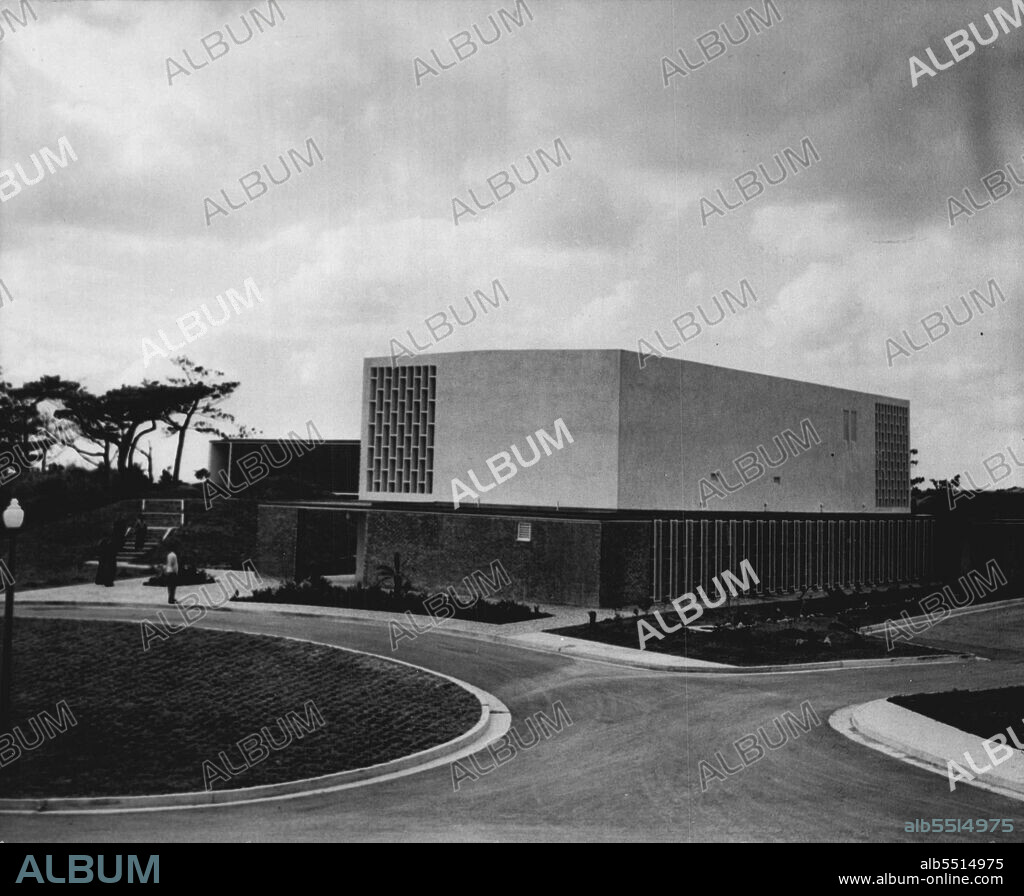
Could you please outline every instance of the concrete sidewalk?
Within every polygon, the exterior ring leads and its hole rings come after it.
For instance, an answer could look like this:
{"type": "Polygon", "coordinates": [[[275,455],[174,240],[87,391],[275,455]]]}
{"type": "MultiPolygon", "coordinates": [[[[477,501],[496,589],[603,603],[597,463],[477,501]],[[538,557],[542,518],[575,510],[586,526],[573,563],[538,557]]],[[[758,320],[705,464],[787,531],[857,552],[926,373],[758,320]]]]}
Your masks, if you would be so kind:
{"type": "MultiPolygon", "coordinates": [[[[106,606],[115,605],[167,607],[167,592],[165,586],[145,586],[147,576],[135,579],[117,579],[113,587],[91,584],[82,584],[17,592],[17,603],[69,604],[87,606],[106,606]]],[[[445,620],[442,629],[484,634],[498,630],[507,635],[541,631],[588,623],[590,608],[543,604],[529,604],[532,609],[535,605],[548,617],[500,625],[463,620],[445,620]]],[[[229,600],[217,609],[229,610],[291,613],[398,622],[408,625],[408,618],[402,613],[330,608],[289,604],[253,603],[229,600]]],[[[178,601],[192,594],[215,606],[224,601],[224,588],[233,593],[237,588],[243,596],[246,592],[238,583],[254,580],[246,571],[207,569],[219,584],[179,586],[176,593],[178,601]],[[203,588],[209,599],[204,600],[203,588]]],[[[284,581],[263,575],[260,587],[274,588],[284,581]]],[[[616,611],[612,609],[595,609],[598,620],[612,619],[616,611]]],[[[428,616],[416,617],[422,626],[433,620],[428,616]]]]}
{"type": "MultiPolygon", "coordinates": [[[[972,655],[953,655],[832,661],[815,663],[754,666],[737,666],[611,645],[548,633],[552,629],[588,623],[590,609],[553,605],[539,605],[540,610],[551,614],[545,618],[501,625],[458,619],[435,620],[427,615],[282,604],[239,602],[225,599],[248,577],[243,571],[207,570],[217,579],[217,585],[179,587],[177,594],[179,600],[192,595],[215,612],[231,612],[323,617],[369,625],[398,624],[417,635],[435,633],[466,637],[647,671],[744,674],[805,672],[901,665],[923,662],[936,663],[975,661],[972,655]]],[[[120,580],[111,588],[88,584],[24,592],[18,596],[18,604],[89,606],[132,606],[168,611],[165,588],[143,585],[144,579],[120,580]]],[[[614,618],[615,609],[595,610],[598,621],[614,618]]],[[[262,578],[263,588],[280,584],[276,579],[262,578]]],[[[189,624],[182,607],[182,622],[189,624]]]]}

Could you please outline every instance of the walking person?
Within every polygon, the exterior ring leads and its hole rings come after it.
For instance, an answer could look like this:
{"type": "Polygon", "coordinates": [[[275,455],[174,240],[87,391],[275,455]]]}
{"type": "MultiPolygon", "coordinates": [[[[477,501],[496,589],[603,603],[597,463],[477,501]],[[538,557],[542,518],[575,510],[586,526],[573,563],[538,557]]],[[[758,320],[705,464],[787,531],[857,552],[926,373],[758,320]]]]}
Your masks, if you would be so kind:
{"type": "Polygon", "coordinates": [[[179,562],[175,545],[171,544],[168,548],[164,571],[168,593],[168,604],[176,604],[175,594],[179,578],[179,562]]]}

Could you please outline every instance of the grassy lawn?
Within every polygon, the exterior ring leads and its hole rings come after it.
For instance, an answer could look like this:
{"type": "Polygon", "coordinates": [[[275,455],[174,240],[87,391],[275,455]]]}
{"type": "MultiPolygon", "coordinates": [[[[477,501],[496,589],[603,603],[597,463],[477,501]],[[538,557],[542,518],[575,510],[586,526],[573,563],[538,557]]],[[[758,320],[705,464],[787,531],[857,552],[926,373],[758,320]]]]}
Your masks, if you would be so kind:
{"type": "MultiPolygon", "coordinates": [[[[890,702],[943,723],[986,739],[1012,728],[1019,741],[1024,742],[1024,685],[989,690],[973,691],[954,690],[950,692],[889,697],[890,702]]],[[[1009,747],[1013,748],[1013,741],[1007,738],[1009,747]]]]}
{"type": "Polygon", "coordinates": [[[280,742],[283,737],[275,721],[292,711],[304,717],[304,704],[312,700],[326,723],[228,781],[216,780],[212,789],[233,789],[326,774],[385,762],[447,741],[470,729],[481,717],[478,700],[462,688],[430,674],[375,658],[321,646],[273,638],[191,628],[142,648],[139,624],[29,619],[16,619],[13,694],[14,720],[30,744],[35,735],[26,722],[44,711],[55,717],[57,702],[65,700],[77,723],[0,768],[0,797],[132,795],[203,791],[203,760],[217,761],[222,750],[237,769],[245,765],[236,742],[267,726],[280,742]]]}
{"type": "MultiPolygon", "coordinates": [[[[701,631],[686,627],[665,635],[652,615],[643,618],[663,635],[663,639],[647,638],[644,651],[741,666],[817,662],[837,660],[879,658],[936,654],[941,652],[899,642],[888,652],[884,639],[863,637],[824,618],[811,618],[781,622],[765,622],[741,628],[720,627],[713,631],[701,631]],[[832,644],[824,643],[827,636],[832,644]]],[[[554,634],[636,649],[640,646],[637,618],[623,618],[551,630],[554,634]]],[[[678,624],[678,616],[670,609],[661,614],[668,628],[678,624]]]]}

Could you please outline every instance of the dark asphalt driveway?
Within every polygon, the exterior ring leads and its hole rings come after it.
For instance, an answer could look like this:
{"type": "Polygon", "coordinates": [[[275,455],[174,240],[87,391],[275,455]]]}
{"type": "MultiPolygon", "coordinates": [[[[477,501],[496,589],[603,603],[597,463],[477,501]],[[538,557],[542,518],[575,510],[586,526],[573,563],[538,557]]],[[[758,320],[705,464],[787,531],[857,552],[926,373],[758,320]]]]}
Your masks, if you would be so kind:
{"type": "MultiPolygon", "coordinates": [[[[386,626],[322,618],[216,612],[208,615],[201,625],[312,639],[407,661],[462,679],[496,695],[510,707],[514,725],[525,734],[524,718],[561,701],[574,723],[454,793],[448,766],[365,787],[253,805],[123,814],[77,815],[0,815],[0,839],[10,842],[475,840],[722,841],[863,841],[982,842],[986,835],[905,834],[904,823],[920,817],[1014,818],[1016,833],[987,838],[1006,843],[1024,840],[1021,803],[967,786],[950,793],[946,779],[858,745],[832,730],[826,719],[837,708],[901,692],[994,687],[1024,683],[1020,646],[1024,607],[945,621],[928,633],[924,643],[967,644],[998,657],[990,662],[790,674],[729,676],[660,674],[624,669],[432,631],[390,653],[386,626]],[[738,765],[732,742],[764,725],[775,740],[773,719],[788,711],[797,715],[808,700],[822,723],[724,781],[713,779],[702,794],[697,765],[721,750],[729,765],[738,765]]],[[[24,607],[18,611],[26,615],[139,620],[152,612],[127,608],[24,607]]]]}

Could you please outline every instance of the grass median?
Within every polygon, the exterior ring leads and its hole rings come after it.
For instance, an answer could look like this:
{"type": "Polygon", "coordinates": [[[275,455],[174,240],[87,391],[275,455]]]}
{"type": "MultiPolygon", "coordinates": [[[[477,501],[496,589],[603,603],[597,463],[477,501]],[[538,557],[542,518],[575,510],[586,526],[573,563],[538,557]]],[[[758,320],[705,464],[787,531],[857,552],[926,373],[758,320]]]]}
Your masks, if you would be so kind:
{"type": "Polygon", "coordinates": [[[976,691],[956,690],[946,692],[896,696],[889,698],[890,702],[958,729],[988,739],[1012,727],[1019,739],[1024,737],[1024,685],[976,691]]]}
{"type": "Polygon", "coordinates": [[[469,730],[480,719],[480,703],[470,692],[438,676],[381,659],[323,646],[275,638],[192,628],[155,642],[144,653],[138,624],[25,618],[17,620],[14,633],[13,723],[29,746],[11,760],[12,747],[0,752],[0,797],[76,797],[179,793],[205,790],[204,759],[221,765],[221,750],[241,773],[213,782],[211,789],[220,790],[283,782],[364,767],[396,759],[446,742],[469,730]],[[311,700],[326,723],[248,767],[237,742],[268,726],[281,743],[283,730],[274,724],[294,712],[301,716],[311,700]],[[76,723],[60,734],[34,720],[44,711],[56,718],[58,703],[64,700],[76,723]],[[32,747],[38,729],[43,743],[32,747]]]}
{"type": "MultiPolygon", "coordinates": [[[[729,625],[690,627],[685,626],[666,634],[652,615],[640,617],[628,617],[551,630],[554,634],[640,650],[638,622],[641,618],[663,637],[645,637],[643,653],[656,653],[739,666],[779,665],[847,660],[939,655],[943,652],[918,645],[896,642],[889,651],[884,639],[863,636],[828,617],[813,617],[733,626],[729,625]]],[[[667,627],[672,629],[681,621],[671,608],[660,611],[667,627]]]]}

